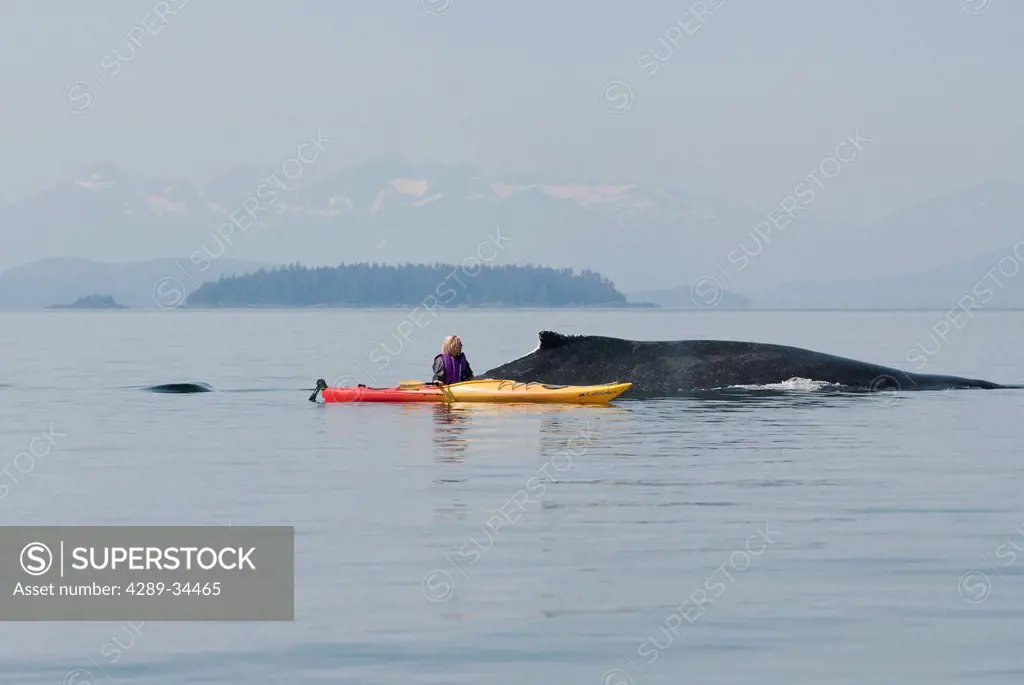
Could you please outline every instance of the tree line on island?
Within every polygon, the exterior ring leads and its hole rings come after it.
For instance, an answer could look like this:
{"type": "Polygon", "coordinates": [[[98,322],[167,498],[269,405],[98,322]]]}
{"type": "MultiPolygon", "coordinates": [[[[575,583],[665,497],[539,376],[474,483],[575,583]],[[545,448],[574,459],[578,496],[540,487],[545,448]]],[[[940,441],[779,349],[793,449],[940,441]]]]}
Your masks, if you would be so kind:
{"type": "Polygon", "coordinates": [[[573,306],[628,306],[626,298],[609,279],[594,271],[512,265],[466,267],[439,263],[394,265],[362,263],[310,268],[297,263],[204,283],[188,297],[186,305],[196,307],[248,307],[255,306],[288,307],[334,306],[338,307],[411,306],[426,303],[434,306],[550,307],[573,306]]]}

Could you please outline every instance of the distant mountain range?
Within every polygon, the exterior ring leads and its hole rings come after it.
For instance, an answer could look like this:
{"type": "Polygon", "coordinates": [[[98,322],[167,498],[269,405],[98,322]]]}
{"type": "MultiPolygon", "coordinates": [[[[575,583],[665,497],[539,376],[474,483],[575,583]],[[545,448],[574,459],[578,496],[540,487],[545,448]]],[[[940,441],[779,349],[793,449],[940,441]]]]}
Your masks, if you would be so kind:
{"type": "MultiPolygon", "coordinates": [[[[269,179],[274,169],[244,166],[199,188],[177,181],[131,175],[108,163],[85,168],[73,179],[0,210],[0,269],[12,267],[0,277],[0,308],[40,308],[95,293],[108,293],[130,308],[172,302],[219,276],[247,273],[264,266],[297,262],[310,266],[363,262],[401,264],[475,262],[593,269],[608,277],[635,302],[654,302],[670,308],[697,308],[690,291],[692,282],[709,274],[724,288],[719,299],[697,298],[718,308],[939,308],[950,306],[1024,237],[1024,187],[994,183],[946,195],[896,212],[868,225],[836,226],[811,208],[759,247],[752,232],[770,213],[668,187],[587,179],[553,179],[536,176],[493,177],[464,165],[411,164],[390,156],[346,170],[307,168],[293,182],[277,171],[282,187],[269,179]],[[740,246],[759,253],[744,272],[721,273],[731,268],[726,257],[740,246]],[[54,254],[73,255],[75,260],[33,259],[54,254]],[[256,208],[253,223],[245,208],[256,208]],[[788,273],[801,278],[786,284],[788,273]]],[[[1024,307],[1024,296],[1017,295],[1018,279],[1011,277],[990,306],[1024,307]]]]}
{"type": "Polygon", "coordinates": [[[714,282],[714,288],[698,279],[693,284],[672,289],[626,293],[629,302],[650,302],[667,309],[799,309],[913,310],[917,309],[950,310],[958,306],[982,310],[1005,309],[1024,309],[1024,239],[1004,249],[967,258],[935,268],[919,270],[896,277],[842,280],[796,281],[745,296],[722,288],[723,278],[714,282]]]}
{"type": "Polygon", "coordinates": [[[1022,240],[1003,249],[969,257],[935,268],[918,270],[896,277],[847,280],[793,282],[762,292],[756,299],[758,308],[796,309],[953,309],[963,300],[961,307],[971,306],[972,299],[978,309],[1024,309],[1024,235],[1022,240]]]}
{"type": "Polygon", "coordinates": [[[106,262],[132,262],[177,255],[203,263],[220,258],[277,263],[299,262],[311,266],[363,262],[410,263],[457,262],[475,257],[480,246],[498,231],[508,240],[498,255],[481,249],[492,263],[540,264],[598,271],[617,281],[632,280],[654,287],[674,285],[674,276],[699,262],[692,246],[700,236],[725,234],[732,227],[754,226],[758,219],[753,211],[721,201],[688,195],[676,189],[531,178],[492,178],[471,167],[409,164],[387,157],[349,170],[319,172],[313,165],[293,182],[277,171],[279,183],[268,179],[275,169],[241,168],[199,189],[182,182],[129,175],[109,163],[86,168],[76,178],[0,211],[0,269],[55,254],[106,262]],[[255,224],[244,206],[254,208],[255,224]]]}

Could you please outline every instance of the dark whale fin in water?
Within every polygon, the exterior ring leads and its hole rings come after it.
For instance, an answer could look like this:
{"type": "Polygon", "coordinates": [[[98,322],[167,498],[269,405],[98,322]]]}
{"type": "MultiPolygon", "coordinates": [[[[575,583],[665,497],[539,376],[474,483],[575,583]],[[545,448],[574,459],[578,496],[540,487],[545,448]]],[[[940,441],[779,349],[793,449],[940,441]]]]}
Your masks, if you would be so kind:
{"type": "Polygon", "coordinates": [[[157,393],[164,393],[183,394],[212,392],[213,388],[209,384],[203,383],[171,383],[152,386],[146,388],[147,391],[157,393]]]}
{"type": "Polygon", "coordinates": [[[539,335],[540,345],[540,350],[548,350],[563,347],[583,340],[587,336],[562,334],[551,331],[540,331],[539,335]]]}

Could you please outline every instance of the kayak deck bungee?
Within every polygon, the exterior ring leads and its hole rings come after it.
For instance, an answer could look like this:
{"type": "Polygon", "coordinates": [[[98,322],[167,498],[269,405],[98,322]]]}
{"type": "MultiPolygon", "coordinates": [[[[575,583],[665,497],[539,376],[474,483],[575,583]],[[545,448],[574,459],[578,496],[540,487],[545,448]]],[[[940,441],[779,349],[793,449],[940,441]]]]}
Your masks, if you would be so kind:
{"type": "Polygon", "coordinates": [[[310,401],[315,402],[319,394],[326,403],[345,403],[378,402],[382,403],[415,402],[550,403],[601,404],[613,400],[631,387],[632,383],[616,383],[582,386],[554,385],[536,382],[524,383],[508,380],[481,379],[444,386],[410,382],[387,388],[373,388],[363,385],[351,387],[329,387],[323,379],[319,379],[310,401]]]}

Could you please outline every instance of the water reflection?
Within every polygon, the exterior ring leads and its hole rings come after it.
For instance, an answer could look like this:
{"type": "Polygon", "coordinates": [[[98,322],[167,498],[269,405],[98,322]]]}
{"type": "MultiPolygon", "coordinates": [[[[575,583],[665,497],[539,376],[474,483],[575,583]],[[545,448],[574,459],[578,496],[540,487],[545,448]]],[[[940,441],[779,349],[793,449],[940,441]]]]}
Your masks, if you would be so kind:
{"type": "MultiPolygon", "coordinates": [[[[513,449],[527,458],[543,457],[565,449],[569,440],[579,437],[581,431],[602,433],[610,437],[644,431],[650,445],[670,447],[679,457],[682,440],[699,454],[707,449],[709,424],[735,423],[738,414],[757,416],[759,424],[779,425],[791,423],[797,415],[821,409],[849,409],[856,406],[887,407],[907,398],[901,396],[833,390],[749,389],[719,389],[692,392],[676,397],[626,400],[608,405],[469,403],[437,404],[414,406],[415,410],[430,408],[433,417],[434,441],[440,462],[462,463],[468,459],[470,445],[478,447],[483,451],[513,449]]],[[[716,436],[714,442],[731,442],[716,436]]]]}
{"type": "Polygon", "coordinates": [[[440,403],[431,405],[433,411],[434,441],[440,456],[441,461],[450,462],[461,462],[465,460],[465,453],[469,444],[466,434],[471,417],[469,408],[440,403]]]}
{"type": "Polygon", "coordinates": [[[540,451],[564,448],[566,442],[582,430],[600,420],[616,416],[622,423],[629,417],[631,410],[616,405],[602,405],[482,403],[431,404],[434,429],[434,442],[441,461],[460,463],[465,461],[472,440],[479,442],[486,450],[501,447],[521,448],[526,444],[525,437],[536,432],[540,439],[540,451]],[[512,441],[506,445],[495,445],[497,440],[512,441]],[[515,425],[512,431],[508,430],[510,423],[515,425]]]}

